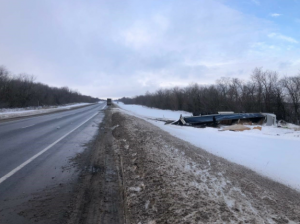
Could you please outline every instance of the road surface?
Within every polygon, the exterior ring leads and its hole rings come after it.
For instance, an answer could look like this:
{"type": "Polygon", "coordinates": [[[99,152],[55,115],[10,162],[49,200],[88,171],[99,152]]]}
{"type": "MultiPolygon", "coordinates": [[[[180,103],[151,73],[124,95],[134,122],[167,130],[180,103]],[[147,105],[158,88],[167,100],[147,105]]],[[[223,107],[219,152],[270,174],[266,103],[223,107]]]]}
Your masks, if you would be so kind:
{"type": "MultiPolygon", "coordinates": [[[[44,197],[42,201],[46,201],[55,196],[51,193],[51,187],[58,186],[64,186],[76,179],[76,170],[69,167],[69,160],[84,150],[84,145],[90,141],[98,130],[98,125],[102,120],[104,116],[103,110],[106,103],[100,103],[78,109],[51,114],[17,120],[0,123],[0,223],[31,223],[39,221],[31,217],[30,209],[38,210],[41,205],[37,204],[28,205],[28,202],[35,198],[44,197]],[[24,204],[28,207],[24,209],[24,204]]],[[[66,192],[56,196],[62,199],[62,204],[67,198],[65,193],[71,190],[68,188],[62,188],[66,192]]],[[[57,213],[58,218],[64,214],[57,213]]]]}

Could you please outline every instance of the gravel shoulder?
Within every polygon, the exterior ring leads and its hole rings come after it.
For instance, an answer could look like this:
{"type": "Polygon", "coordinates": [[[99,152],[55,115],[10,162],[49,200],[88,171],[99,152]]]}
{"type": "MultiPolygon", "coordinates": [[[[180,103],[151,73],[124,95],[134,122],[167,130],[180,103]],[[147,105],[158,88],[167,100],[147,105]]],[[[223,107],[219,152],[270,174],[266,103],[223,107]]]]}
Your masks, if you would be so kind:
{"type": "Polygon", "coordinates": [[[111,124],[114,128],[112,132],[113,138],[112,145],[120,164],[124,199],[124,212],[126,223],[146,223],[150,224],[159,223],[300,223],[300,193],[281,184],[261,176],[250,170],[213,155],[182,140],[176,138],[147,122],[124,113],[119,108],[112,109],[111,124]]]}
{"type": "Polygon", "coordinates": [[[112,133],[115,127],[112,124],[112,118],[110,109],[105,110],[105,117],[102,123],[100,124],[98,136],[92,141],[88,147],[90,151],[86,151],[71,160],[81,171],[78,183],[73,192],[73,199],[67,212],[69,215],[68,220],[64,223],[75,224],[81,224],[106,223],[113,224],[124,223],[124,209],[122,181],[119,158],[115,152],[112,133]]]}

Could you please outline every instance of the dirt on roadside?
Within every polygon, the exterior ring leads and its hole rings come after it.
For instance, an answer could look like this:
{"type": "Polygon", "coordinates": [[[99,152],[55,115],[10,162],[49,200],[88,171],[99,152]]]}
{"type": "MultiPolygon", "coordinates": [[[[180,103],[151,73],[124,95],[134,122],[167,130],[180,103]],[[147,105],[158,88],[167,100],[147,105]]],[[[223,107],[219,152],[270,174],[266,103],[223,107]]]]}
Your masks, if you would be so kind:
{"type": "Polygon", "coordinates": [[[99,134],[89,147],[91,152],[87,154],[78,155],[72,162],[77,164],[78,167],[84,167],[79,178],[79,182],[75,188],[71,205],[68,210],[69,217],[65,223],[74,224],[83,224],[104,223],[115,224],[124,223],[124,217],[123,196],[121,172],[119,168],[119,162],[115,153],[112,132],[114,128],[112,124],[112,118],[110,109],[107,108],[105,118],[99,128],[99,134]]]}
{"type": "Polygon", "coordinates": [[[113,140],[112,145],[121,168],[125,223],[148,224],[171,223],[288,223],[300,223],[300,193],[283,185],[261,176],[241,166],[232,163],[211,154],[186,142],[176,138],[147,122],[143,120],[124,113],[117,108],[112,111],[111,120],[113,140]]]}
{"type": "Polygon", "coordinates": [[[300,223],[300,193],[283,185],[261,176],[243,167],[224,160],[173,136],[144,120],[128,115],[118,108],[112,106],[105,111],[106,115],[99,128],[99,133],[94,141],[90,143],[88,150],[72,159],[71,164],[79,168],[80,174],[78,183],[73,187],[71,201],[67,203],[64,209],[65,216],[62,221],[52,223],[85,224],[97,223],[106,224],[152,224],[241,223],[300,223]]]}

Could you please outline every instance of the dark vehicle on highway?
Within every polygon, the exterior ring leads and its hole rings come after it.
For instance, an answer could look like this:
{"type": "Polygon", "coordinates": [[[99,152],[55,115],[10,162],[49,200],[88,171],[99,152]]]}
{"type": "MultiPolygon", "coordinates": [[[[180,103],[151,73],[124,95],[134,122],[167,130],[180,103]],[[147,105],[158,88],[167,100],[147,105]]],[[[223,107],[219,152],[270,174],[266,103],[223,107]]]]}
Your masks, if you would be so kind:
{"type": "Polygon", "coordinates": [[[107,98],[107,106],[109,106],[113,103],[112,102],[111,98],[107,98]]]}

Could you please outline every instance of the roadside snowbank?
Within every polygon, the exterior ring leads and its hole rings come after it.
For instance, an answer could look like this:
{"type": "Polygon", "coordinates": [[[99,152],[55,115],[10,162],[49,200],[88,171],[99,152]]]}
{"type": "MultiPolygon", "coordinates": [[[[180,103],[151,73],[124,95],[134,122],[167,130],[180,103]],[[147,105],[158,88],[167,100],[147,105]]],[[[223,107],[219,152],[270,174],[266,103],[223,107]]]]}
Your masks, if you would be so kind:
{"type": "Polygon", "coordinates": [[[160,110],[162,109],[151,108],[143,106],[137,105],[126,105],[120,102],[117,105],[128,111],[129,111],[137,115],[140,115],[147,118],[159,119],[174,120],[178,120],[181,114],[184,116],[192,116],[192,114],[188,112],[182,111],[160,110]]]}
{"type": "Polygon", "coordinates": [[[78,103],[74,104],[71,104],[63,106],[50,106],[46,108],[42,108],[42,107],[37,109],[33,108],[11,108],[13,109],[8,108],[0,109],[0,120],[3,119],[7,119],[11,118],[22,117],[40,114],[48,113],[62,110],[66,110],[74,108],[84,106],[92,104],[90,103],[78,103]]]}
{"type": "Polygon", "coordinates": [[[144,107],[137,105],[126,105],[119,103],[118,105],[128,113],[147,120],[157,126],[173,135],[207,151],[233,162],[247,167],[259,173],[272,179],[294,188],[300,190],[300,165],[299,161],[300,155],[300,131],[294,131],[293,129],[262,126],[262,130],[251,130],[240,132],[223,131],[213,128],[203,128],[205,129],[171,125],[165,125],[161,122],[147,119],[147,117],[155,118],[162,118],[162,113],[166,119],[178,119],[180,115],[185,113],[180,111],[168,111],[144,107]]]}

